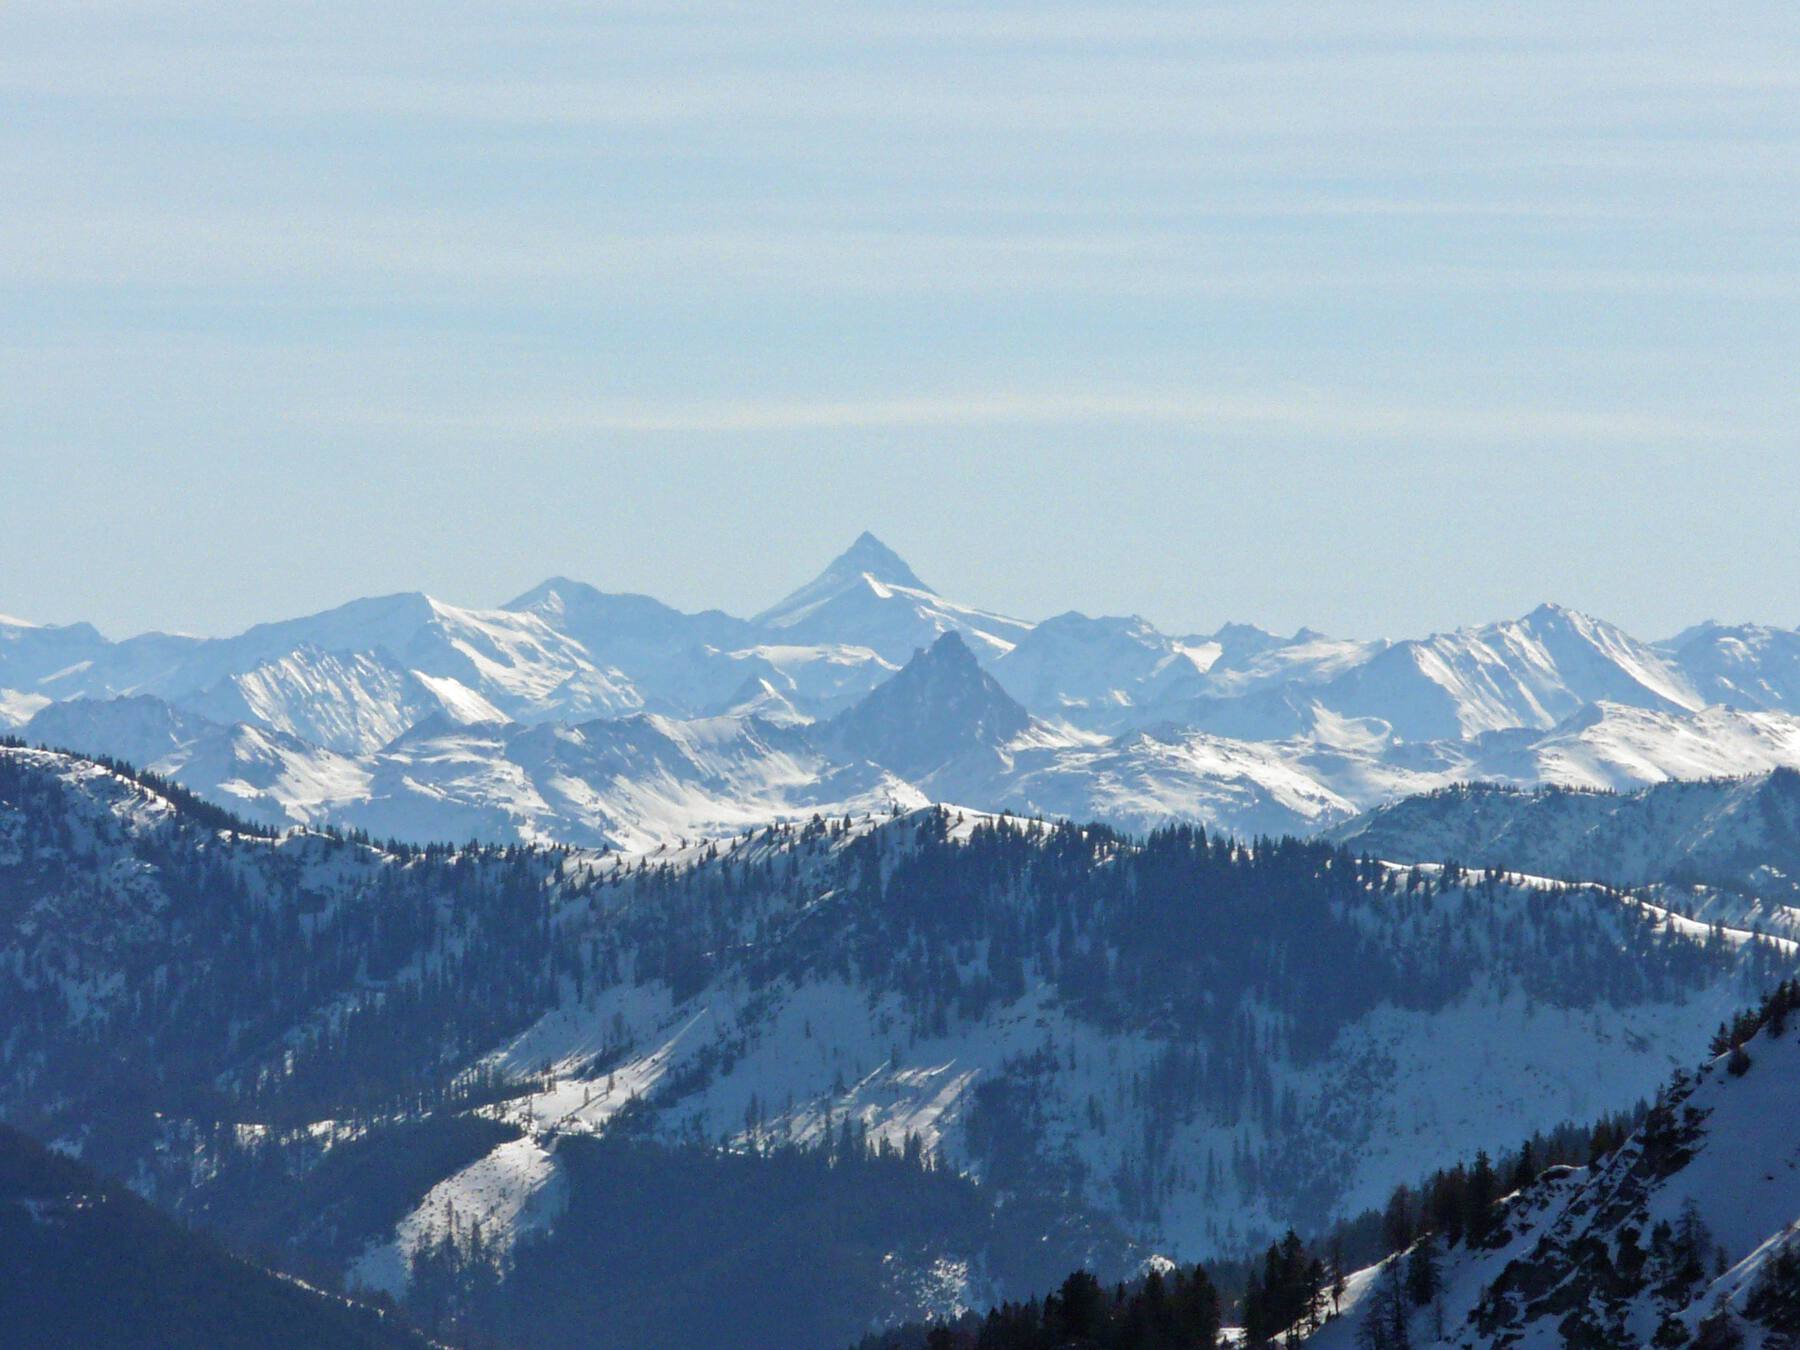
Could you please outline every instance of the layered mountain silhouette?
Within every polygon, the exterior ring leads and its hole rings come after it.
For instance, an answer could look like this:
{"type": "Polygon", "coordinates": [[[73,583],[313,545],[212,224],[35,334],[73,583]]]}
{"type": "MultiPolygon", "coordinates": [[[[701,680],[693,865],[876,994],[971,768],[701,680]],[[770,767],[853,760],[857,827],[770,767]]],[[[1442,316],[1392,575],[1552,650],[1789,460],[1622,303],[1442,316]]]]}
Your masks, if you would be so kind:
{"type": "Polygon", "coordinates": [[[153,633],[112,643],[87,624],[55,628],[0,620],[0,724],[29,740],[134,758],[263,820],[376,826],[415,838],[555,839],[634,846],[726,829],[743,820],[939,797],[980,807],[1097,817],[1135,830],[1181,819],[1239,831],[1324,829],[1380,804],[1463,781],[1621,789],[1800,765],[1800,631],[1709,622],[1656,644],[1564,607],[1546,604],[1519,619],[1398,642],[1332,638],[1306,628],[1286,637],[1236,622],[1209,634],[1166,634],[1141,618],[1062,614],[1035,624],[945,598],[884,542],[865,532],[813,579],[756,616],[683,612],[653,599],[554,577],[496,609],[463,608],[415,593],[373,598],[213,640],[153,633]],[[608,746],[604,753],[540,753],[537,746],[608,746]]]}

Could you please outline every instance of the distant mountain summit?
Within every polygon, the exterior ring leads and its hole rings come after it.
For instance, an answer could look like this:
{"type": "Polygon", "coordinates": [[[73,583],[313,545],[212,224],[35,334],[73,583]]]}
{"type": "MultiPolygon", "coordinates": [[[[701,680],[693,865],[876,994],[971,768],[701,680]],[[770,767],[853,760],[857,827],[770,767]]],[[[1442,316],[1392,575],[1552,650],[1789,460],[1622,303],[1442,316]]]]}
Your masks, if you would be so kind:
{"type": "Polygon", "coordinates": [[[1758,624],[1726,625],[1709,621],[1687,630],[1657,647],[1660,653],[1683,672],[1698,695],[1708,703],[1725,704],[1749,710],[1790,709],[1800,703],[1800,630],[1786,630],[1758,624]]]}
{"type": "Polygon", "coordinates": [[[1008,690],[1032,708],[1102,723],[1128,708],[1195,696],[1203,687],[1203,673],[1218,656],[1218,647],[1164,635],[1139,616],[1094,618],[1072,611],[1041,621],[994,665],[995,675],[1008,690]]]}
{"type": "Polygon", "coordinates": [[[1443,739],[1517,727],[1547,730],[1587,704],[1603,700],[1663,712],[1692,712],[1703,704],[1679,673],[1654,651],[1614,626],[1559,606],[1546,604],[1519,619],[1397,643],[1340,677],[1321,693],[1326,705],[1345,715],[1382,718],[1407,740],[1443,739]]]}
{"type": "Polygon", "coordinates": [[[1031,727],[1031,716],[981,667],[960,635],[949,631],[916,655],[895,677],[825,727],[827,736],[851,753],[880,764],[908,778],[924,778],[947,765],[979,753],[996,751],[1031,727]]]}
{"type": "Polygon", "coordinates": [[[865,531],[815,578],[754,617],[753,623],[774,628],[790,627],[801,621],[820,604],[832,600],[865,583],[895,587],[931,595],[937,594],[919,578],[902,558],[870,532],[865,531]]]}
{"type": "Polygon", "coordinates": [[[778,640],[863,646],[898,664],[945,632],[961,632],[986,659],[1004,654],[1034,626],[1029,623],[945,600],[916,576],[908,564],[872,534],[865,531],[845,552],[832,561],[820,575],[751,620],[778,640]]]}

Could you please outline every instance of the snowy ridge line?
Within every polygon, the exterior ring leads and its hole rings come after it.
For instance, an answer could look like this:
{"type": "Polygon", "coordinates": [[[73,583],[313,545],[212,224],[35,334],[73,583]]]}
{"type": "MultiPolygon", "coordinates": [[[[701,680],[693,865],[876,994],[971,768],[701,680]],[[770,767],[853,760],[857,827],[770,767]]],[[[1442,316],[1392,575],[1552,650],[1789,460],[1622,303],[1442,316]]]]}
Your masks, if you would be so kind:
{"type": "MultiPolygon", "coordinates": [[[[1622,727],[1627,710],[1602,707],[1597,720],[1486,748],[1479,742],[1404,743],[1388,736],[1328,730],[1271,740],[1235,739],[1174,722],[1109,738],[1034,719],[1017,735],[980,744],[953,738],[896,769],[836,740],[826,726],[764,720],[770,706],[752,700],[730,715],[686,721],[642,713],[577,723],[455,722],[429,717],[377,750],[348,756],[252,721],[222,726],[145,696],[106,704],[76,701],[49,705],[23,729],[38,740],[138,762],[266,825],[329,823],[411,841],[553,842],[642,849],[683,836],[729,834],[751,822],[955,799],[1019,814],[1102,820],[1136,833],[1173,821],[1193,821],[1241,835],[1307,833],[1341,827],[1360,810],[1449,785],[1483,782],[1624,788],[1674,778],[1709,782],[1724,768],[1743,775],[1800,764],[1800,717],[1782,712],[1719,741],[1711,724],[1737,715],[1711,710],[1622,727]],[[1698,737],[1711,746],[1709,759],[1690,760],[1678,743],[1698,737]]],[[[898,728],[884,745],[918,745],[910,729],[898,728]]]]}
{"type": "Polygon", "coordinates": [[[1800,772],[1780,769],[1746,778],[1665,783],[1622,795],[1556,789],[1527,793],[1480,785],[1414,797],[1382,807],[1326,835],[1358,852],[1404,861],[1449,858],[1474,868],[1495,866],[1548,876],[1600,881],[1627,889],[1705,885],[1789,908],[1800,902],[1800,772]]]}
{"type": "MultiPolygon", "coordinates": [[[[770,822],[727,840],[711,839],[644,852],[564,850],[563,875],[623,880],[634,864],[696,869],[714,861],[747,863],[792,853],[809,822],[770,822]],[[770,844],[757,840],[773,828],[784,832],[770,844]]],[[[1590,890],[1635,906],[1687,936],[1703,939],[1715,930],[1734,946],[1763,940],[1787,955],[1800,954],[1800,939],[1716,920],[1710,922],[1690,917],[1671,904],[1660,904],[1632,890],[1589,879],[1567,879],[1497,868],[1502,885],[1543,890],[1564,888],[1590,890]]],[[[938,803],[889,816],[867,813],[830,844],[833,851],[889,825],[906,826],[926,812],[941,811],[953,819],[946,838],[965,843],[979,826],[1004,824],[1022,832],[1041,834],[1065,822],[986,812],[949,803],[938,803]]],[[[139,795],[173,820],[183,809],[160,792],[129,775],[59,751],[0,746],[0,755],[17,755],[48,768],[77,763],[86,775],[105,775],[122,793],[139,795]]],[[[389,859],[383,845],[345,840],[340,833],[295,826],[275,840],[257,834],[239,835],[278,850],[309,839],[366,850],[370,857],[389,859]]],[[[314,1029],[333,1027],[369,990],[340,998],[337,1009],[321,1009],[314,1023],[289,1029],[290,1042],[314,1029]]],[[[1440,876],[1447,864],[1380,861],[1399,875],[1415,870],[1425,875],[1440,876]]],[[[115,814],[127,809],[121,804],[114,807],[115,814]]]]}
{"type": "Polygon", "coordinates": [[[1656,905],[1642,898],[1627,895],[1627,900],[1652,914],[1672,928],[1698,940],[1716,932],[1737,946],[1752,942],[1766,942],[1788,956],[1800,953],[1800,941],[1761,931],[1729,927],[1721,922],[1708,923],[1688,917],[1670,908],[1656,905]]]}
{"type": "MultiPolygon", "coordinates": [[[[831,827],[843,818],[816,814],[805,821],[773,820],[734,835],[636,851],[559,849],[564,875],[622,879],[634,867],[651,864],[681,869],[702,867],[714,862],[755,862],[792,853],[801,844],[796,838],[815,820],[831,827]],[[771,842],[758,838],[773,830],[782,832],[771,842]]],[[[1670,904],[1657,904],[1637,891],[1590,878],[1548,876],[1502,868],[1493,870],[1501,884],[1544,891],[1563,888],[1592,890],[1635,905],[1690,936],[1703,937],[1716,928],[1734,944],[1764,939],[1790,955],[1800,950],[1800,940],[1723,922],[1706,922],[1689,917],[1670,904]]],[[[891,826],[904,827],[928,812],[941,812],[952,819],[945,838],[966,843],[978,827],[1003,825],[1026,834],[1040,834],[1075,822],[1016,815],[941,802],[887,815],[870,812],[851,818],[850,828],[828,843],[833,852],[864,836],[891,826]]],[[[121,793],[138,795],[158,813],[173,819],[185,813],[181,805],[128,773],[109,768],[75,752],[0,745],[0,756],[15,756],[50,769],[74,766],[77,777],[100,775],[112,781],[121,793]]],[[[272,839],[250,826],[239,840],[254,840],[270,848],[293,847],[296,842],[311,840],[362,850],[372,857],[389,858],[384,844],[348,839],[340,831],[295,825],[272,839]]],[[[1382,866],[1402,875],[1410,871],[1439,877],[1449,863],[1377,859],[1382,866]]],[[[114,805],[114,814],[130,814],[123,802],[114,805]]],[[[1129,850],[1135,842],[1126,836],[1119,844],[1129,850]]]]}
{"type": "MultiPolygon", "coordinates": [[[[1702,939],[1715,932],[1736,945],[1757,941],[1767,941],[1785,954],[1800,954],[1800,939],[1790,938],[1756,928],[1742,928],[1720,921],[1705,921],[1686,915],[1670,905],[1660,905],[1647,898],[1643,888],[1620,887],[1606,882],[1589,879],[1552,877],[1504,869],[1463,869],[1479,881],[1491,873],[1499,884],[1520,889],[1547,891],[1587,891],[1617,902],[1636,906],[1687,936],[1702,939]]],[[[1455,863],[1405,863],[1377,858],[1378,864],[1399,876],[1416,871],[1423,875],[1440,876],[1455,863]]]]}

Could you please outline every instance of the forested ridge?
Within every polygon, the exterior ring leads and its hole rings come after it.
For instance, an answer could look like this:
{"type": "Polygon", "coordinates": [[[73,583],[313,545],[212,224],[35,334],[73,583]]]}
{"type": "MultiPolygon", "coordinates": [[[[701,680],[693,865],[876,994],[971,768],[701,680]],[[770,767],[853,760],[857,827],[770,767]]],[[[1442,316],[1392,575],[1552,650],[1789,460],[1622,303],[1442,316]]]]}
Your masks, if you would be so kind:
{"type": "Polygon", "coordinates": [[[485,1091],[456,1069],[548,1008],[620,982],[665,981],[677,1000],[727,974],[751,984],[829,976],[900,995],[920,1035],[982,1014],[1040,980],[1094,1023],[1149,1031],[1197,1047],[1168,1063],[1170,1089],[1237,1114],[1279,1113],[1264,1067],[1272,1057],[1319,1055],[1342,1023],[1381,1002],[1431,1009],[1482,977],[1516,979],[1531,997],[1628,1005],[1697,981],[1716,961],[1709,949],[1642,914],[1615,933],[1619,910],[1592,887],[1551,887],[1479,924],[1499,874],[1389,869],[1322,842],[1284,839],[1240,843],[1179,826],[1133,841],[1101,827],[986,820],[952,841],[953,815],[937,807],[854,833],[846,821],[772,827],[708,849],[695,863],[598,865],[562,851],[500,846],[391,851],[325,834],[265,839],[183,806],[147,830],[71,807],[72,786],[27,758],[0,757],[11,960],[0,966],[0,996],[19,1030],[2,1051],[15,1101],[103,1088],[174,1110],[241,1110],[273,1123],[425,1107],[485,1091]],[[1455,934],[1427,947],[1396,948],[1384,928],[1430,912],[1435,895],[1470,882],[1455,934]]]}
{"type": "MultiPolygon", "coordinates": [[[[1182,826],[1132,839],[1110,829],[935,809],[780,824],[648,857],[512,846],[401,848],[323,832],[260,833],[107,766],[18,748],[0,752],[0,1001],[14,1030],[0,1045],[0,1113],[48,1137],[72,1132],[97,1166],[142,1177],[158,1198],[252,1250],[328,1281],[443,1177],[520,1133],[518,1102],[556,1076],[502,1067],[489,1052],[552,1013],[580,1018],[633,990],[653,991],[673,1009],[726,989],[736,1017],[597,1140],[563,1140],[573,1210],[608,1188],[593,1179],[653,1157],[675,1190],[655,1202],[672,1209],[802,1181],[826,1227],[883,1212],[923,1263],[946,1231],[976,1232],[1021,1288],[1048,1288],[1056,1260],[1131,1249],[1100,1208],[1151,1231],[1178,1169],[1202,1188],[1251,1187],[1297,1213],[1329,1206],[1333,1157],[1287,1149],[1300,1125],[1292,1072],[1329,1057],[1338,1028],[1378,1008],[1433,1012],[1485,981],[1561,1007],[1616,1009],[1678,999],[1731,971],[1749,983],[1786,967],[1776,944],[1679,927],[1607,887],[1532,884],[1452,865],[1396,868],[1314,839],[1232,840],[1182,826]],[[1088,1100],[1089,1129],[1122,1134],[1123,1163],[1106,1177],[1046,1145],[1042,1090],[1074,1062],[1046,1041],[972,1087],[956,1140],[979,1188],[932,1155],[783,1146],[756,1100],[722,1137],[678,1111],[750,1051],[755,1018],[798,990],[831,986],[892,1010],[894,1052],[1045,1006],[1098,1035],[1158,1048],[1111,1101],[1088,1100]],[[1256,1127],[1273,1143],[1219,1157],[1183,1156],[1175,1139],[1197,1119],[1256,1127]],[[1020,1237],[1056,1232],[1058,1242],[1029,1257],[1020,1237]]],[[[532,1282],[550,1250],[586,1269],[604,1264],[561,1224],[547,1237],[510,1246],[421,1249],[410,1307],[430,1325],[491,1336],[527,1309],[584,1323],[579,1301],[532,1282]]],[[[926,1294],[881,1286],[872,1237],[840,1277],[859,1305],[904,1310],[926,1294]]],[[[593,1080],[651,1048],[602,1018],[588,1060],[558,1071],[593,1080]]],[[[819,1323],[810,1344],[841,1344],[853,1329],[819,1323]]]]}

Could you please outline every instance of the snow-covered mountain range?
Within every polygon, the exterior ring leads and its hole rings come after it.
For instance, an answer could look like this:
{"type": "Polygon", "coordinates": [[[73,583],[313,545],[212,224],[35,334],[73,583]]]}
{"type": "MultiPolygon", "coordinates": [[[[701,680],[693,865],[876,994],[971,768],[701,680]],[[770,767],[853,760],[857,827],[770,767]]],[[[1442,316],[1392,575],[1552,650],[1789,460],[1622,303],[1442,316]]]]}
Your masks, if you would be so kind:
{"type": "Polygon", "coordinates": [[[130,758],[261,821],[331,822],[414,839],[549,840],[639,848],[738,829],[746,822],[933,799],[1107,821],[1136,831],[1180,819],[1247,833],[1321,830],[1379,804],[1462,781],[1611,788],[1800,767],[1800,630],[1706,624],[1657,644],[1553,605],[1512,621],[1402,642],[1338,640],[1305,629],[1288,638],[1236,623],[1209,635],[1165,635],[1143,620],[1065,614],[1034,623],[944,599],[881,542],[866,533],[812,581],[753,618],[679,611],[654,600],[554,578],[496,609],[463,609],[419,594],[375,598],[215,640],[152,633],[113,643],[85,624],[48,628],[0,618],[0,726],[29,741],[130,758]]]}
{"type": "MultiPolygon", "coordinates": [[[[753,618],[678,609],[556,578],[493,610],[396,595],[210,640],[1,623],[0,853],[0,1117],[22,1121],[173,1209],[322,1278],[389,1292],[435,1315],[480,1296],[488,1332],[544,1317],[586,1326],[595,1300],[633,1296],[564,1271],[610,1268],[608,1195],[637,1175],[675,1215],[777,1185],[827,1223],[893,1210],[841,1253],[856,1327],[1028,1294],[1066,1261],[1125,1275],[1154,1250],[1191,1260],[1358,1213],[1436,1162],[1630,1106],[1726,1018],[1800,963],[1800,632],[1707,624],[1656,644],[1552,605],[1510,622],[1390,644],[1228,626],[1210,635],[1165,635],[1139,618],[1014,619],[944,598],[866,534],[812,582],[753,618]],[[338,825],[387,841],[275,828],[338,825]]],[[[1444,1344],[1543,1343],[1572,1310],[1545,1296],[1572,1263],[1628,1260],[1620,1205],[1653,1231],[1674,1169],[1641,1176],[1626,1162],[1548,1178],[1509,1209],[1507,1246],[1455,1253],[1444,1344]]],[[[1738,1122],[1785,1106],[1745,1088],[1793,1048],[1757,1041],[1749,1077],[1712,1070],[1680,1097],[1689,1157],[1737,1158],[1768,1143],[1738,1122]]],[[[1757,1254],[1787,1250],[1764,1211],[1718,1242],[1743,1277],[1678,1304],[1658,1292],[1597,1307],[1598,1337],[1677,1324],[1694,1337],[1716,1301],[1748,1312],[1757,1254]]],[[[796,1258],[748,1219],[733,1250],[778,1269],[796,1258]]],[[[1582,1286],[1598,1299],[1621,1286],[1602,1270],[1582,1286]]]]}

